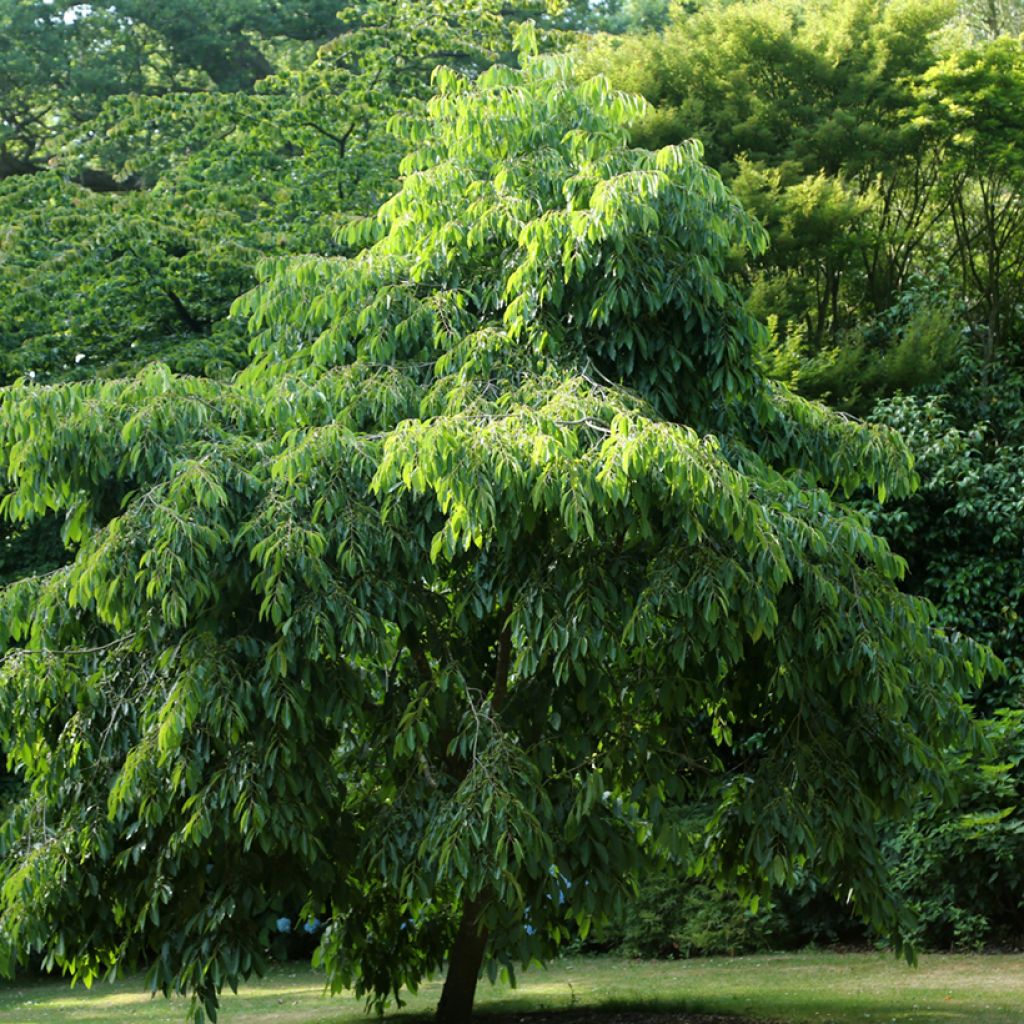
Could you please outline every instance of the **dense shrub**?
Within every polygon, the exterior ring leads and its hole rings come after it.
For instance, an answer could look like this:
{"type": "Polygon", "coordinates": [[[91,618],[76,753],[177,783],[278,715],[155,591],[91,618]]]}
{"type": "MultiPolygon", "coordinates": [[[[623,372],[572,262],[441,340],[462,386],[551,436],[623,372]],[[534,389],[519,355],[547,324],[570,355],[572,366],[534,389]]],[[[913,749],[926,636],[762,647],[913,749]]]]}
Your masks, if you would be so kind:
{"type": "Polygon", "coordinates": [[[769,907],[755,913],[734,894],[694,880],[661,874],[653,876],[642,885],[636,899],[628,906],[623,918],[600,934],[599,941],[629,956],[663,958],[682,958],[700,955],[730,955],[764,949],[771,945],[775,916],[769,907]]]}
{"type": "MultiPolygon", "coordinates": [[[[965,326],[960,312],[941,288],[920,284],[905,291],[890,309],[842,333],[836,345],[815,347],[808,342],[806,329],[791,325],[784,335],[773,325],[772,338],[764,354],[768,374],[785,381],[804,395],[826,401],[834,407],[861,415],[870,411],[877,399],[934,385],[945,379],[961,358],[965,326]]],[[[778,325],[778,319],[769,317],[769,324],[778,325]]]]}
{"type": "Polygon", "coordinates": [[[1024,712],[1004,710],[986,724],[995,755],[983,761],[963,758],[960,799],[954,811],[927,805],[896,833],[890,846],[898,889],[916,913],[919,921],[915,939],[924,948],[979,949],[988,946],[1020,948],[1024,943],[1024,875],[1019,868],[1024,861],[1024,814],[1021,809],[1024,798],[1024,712]]]}
{"type": "Polygon", "coordinates": [[[621,920],[599,932],[590,944],[596,948],[613,949],[627,956],[654,958],[684,958],[709,955],[735,955],[772,949],[795,949],[813,945],[862,944],[870,940],[866,927],[853,916],[850,907],[836,900],[833,894],[809,875],[802,877],[792,892],[780,892],[754,910],[734,893],[684,876],[676,877],[666,873],[653,876],[642,884],[636,899],[629,904],[621,920]]]}

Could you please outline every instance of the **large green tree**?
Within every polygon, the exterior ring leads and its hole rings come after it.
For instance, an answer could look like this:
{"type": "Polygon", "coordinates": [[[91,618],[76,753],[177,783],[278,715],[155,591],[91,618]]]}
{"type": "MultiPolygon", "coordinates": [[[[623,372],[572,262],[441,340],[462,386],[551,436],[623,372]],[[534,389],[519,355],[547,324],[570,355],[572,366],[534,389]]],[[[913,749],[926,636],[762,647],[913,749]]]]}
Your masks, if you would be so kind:
{"type": "Polygon", "coordinates": [[[0,932],[8,968],[33,952],[82,978],[145,962],[154,989],[189,991],[212,1013],[220,989],[259,969],[271,921],[287,906],[328,921],[319,956],[335,989],[351,985],[379,1005],[448,962],[439,1017],[468,1020],[481,965],[510,968],[552,955],[566,937],[620,904],[638,870],[667,856],[756,892],[810,864],[899,942],[905,922],[886,882],[878,822],[945,786],[944,748],[969,744],[971,725],[957,694],[986,673],[988,652],[932,626],[932,606],[897,590],[903,564],[838,497],[859,486],[904,495],[915,482],[906,451],[889,430],[851,423],[762,379],[754,356],[763,332],[725,275],[731,253],[761,250],[765,237],[690,144],[648,152],[624,144],[642,103],[596,79],[581,83],[565,60],[536,58],[471,80],[441,68],[428,117],[393,124],[408,149],[401,191],[351,232],[368,246],[353,257],[268,258],[242,307],[255,333],[253,364],[233,383],[175,375],[155,364],[131,380],[9,387],[0,414],[0,461],[10,486],[3,513],[17,521],[61,511],[73,561],[55,574],[21,580],[2,592],[0,622],[12,643],[0,676],[0,729],[29,786],[4,826],[0,932]],[[697,835],[686,808],[698,797],[712,812],[697,835]]]}

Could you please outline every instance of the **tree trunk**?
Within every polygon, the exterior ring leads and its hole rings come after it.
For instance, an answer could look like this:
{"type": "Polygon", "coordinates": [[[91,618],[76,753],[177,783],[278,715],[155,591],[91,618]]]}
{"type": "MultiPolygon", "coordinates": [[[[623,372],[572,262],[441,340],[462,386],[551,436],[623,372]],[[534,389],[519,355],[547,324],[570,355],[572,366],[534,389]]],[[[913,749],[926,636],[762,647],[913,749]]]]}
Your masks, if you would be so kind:
{"type": "Polygon", "coordinates": [[[467,1024],[471,1019],[475,993],[487,939],[487,931],[479,925],[479,918],[484,902],[478,898],[465,905],[459,929],[450,953],[447,973],[436,1015],[439,1024],[467,1024]]]}

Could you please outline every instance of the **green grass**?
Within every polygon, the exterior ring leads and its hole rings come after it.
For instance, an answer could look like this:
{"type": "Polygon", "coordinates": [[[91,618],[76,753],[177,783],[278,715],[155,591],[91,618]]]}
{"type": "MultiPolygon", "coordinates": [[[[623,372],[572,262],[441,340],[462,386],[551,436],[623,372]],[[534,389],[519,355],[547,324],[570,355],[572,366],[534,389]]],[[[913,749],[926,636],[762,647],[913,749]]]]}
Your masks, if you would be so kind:
{"type": "MultiPolygon", "coordinates": [[[[1016,1024],[1024,1023],[1024,956],[924,956],[915,970],[881,954],[808,953],[655,963],[606,958],[572,958],[523,974],[518,990],[482,983],[478,1003],[482,1010],[519,1011],[533,1009],[637,1007],[739,1014],[795,1024],[1016,1024]]],[[[151,999],[140,991],[140,982],[128,980],[112,985],[98,984],[90,993],[50,981],[0,986],[0,1024],[148,1024],[154,1022],[182,1023],[184,1004],[151,999]]],[[[347,997],[325,998],[320,978],[308,968],[297,966],[277,968],[265,979],[246,985],[238,996],[226,995],[221,1016],[222,1024],[352,1024],[365,1020],[359,1003],[347,997]]],[[[387,1019],[408,1021],[435,1006],[440,983],[425,985],[403,1013],[387,1019]]]]}

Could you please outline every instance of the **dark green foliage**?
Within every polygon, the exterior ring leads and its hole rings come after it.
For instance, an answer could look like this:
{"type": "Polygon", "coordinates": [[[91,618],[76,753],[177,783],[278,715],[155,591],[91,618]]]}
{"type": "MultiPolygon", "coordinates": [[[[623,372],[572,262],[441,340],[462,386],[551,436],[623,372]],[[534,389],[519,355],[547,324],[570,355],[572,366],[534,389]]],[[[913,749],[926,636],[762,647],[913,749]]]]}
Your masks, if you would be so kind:
{"type": "MultiPolygon", "coordinates": [[[[0,7],[0,178],[45,168],[63,145],[97,115],[109,98],[121,95],[164,95],[212,88],[220,92],[251,89],[254,82],[276,71],[275,58],[283,40],[291,44],[291,53],[312,58],[316,46],[336,36],[338,7],[358,12],[366,5],[335,0],[266,3],[261,0],[171,0],[124,0],[96,5],[38,0],[1,0],[0,7]]],[[[117,184],[98,170],[89,181],[112,189],[117,184]]]]}
{"type": "Polygon", "coordinates": [[[0,283],[3,320],[0,324],[0,382],[9,383],[25,374],[37,379],[78,379],[125,372],[155,358],[164,358],[182,372],[221,375],[243,366],[245,351],[243,329],[223,320],[234,295],[251,280],[251,266],[268,240],[269,224],[245,226],[246,213],[236,207],[228,211],[204,194],[183,194],[167,181],[159,193],[95,193],[49,172],[0,182],[0,208],[5,212],[6,236],[0,255],[0,283]]]}
{"type": "Polygon", "coordinates": [[[1012,367],[994,367],[969,358],[935,396],[897,398],[878,406],[874,416],[899,430],[914,453],[923,484],[914,496],[875,513],[874,523],[908,559],[907,587],[933,601],[946,625],[989,643],[1003,660],[1007,672],[975,698],[985,715],[1002,706],[1021,707],[1024,700],[1024,584],[1019,567],[1024,544],[1024,458],[1024,377],[1012,367]]]}
{"type": "Polygon", "coordinates": [[[890,855],[897,866],[895,882],[918,916],[916,939],[924,947],[975,950],[989,945],[1019,949],[1024,943],[1024,881],[1020,869],[1024,856],[1024,711],[1004,711],[985,724],[996,755],[992,760],[963,759],[958,774],[961,790],[953,809],[928,805],[896,834],[890,845],[890,855]]]}
{"type": "Polygon", "coordinates": [[[627,956],[649,958],[684,958],[703,955],[735,955],[770,948],[777,920],[769,907],[755,913],[734,893],[727,893],[709,885],[656,872],[643,881],[636,898],[630,901],[621,922],[600,932],[599,940],[627,956]]]}
{"type": "Polygon", "coordinates": [[[891,308],[845,333],[841,344],[814,350],[807,342],[806,330],[791,328],[785,339],[779,338],[777,317],[768,320],[775,328],[765,354],[766,371],[775,378],[785,380],[799,392],[828,402],[831,406],[862,415],[869,413],[881,397],[940,384],[961,361],[965,348],[963,319],[946,289],[935,283],[917,279],[911,282],[891,308]]]}
{"type": "Polygon", "coordinates": [[[879,406],[874,415],[899,429],[914,451],[923,485],[914,496],[875,513],[875,523],[909,558],[908,586],[934,601],[947,628],[965,631],[991,645],[1002,658],[1007,671],[973,698],[982,713],[992,717],[986,726],[996,750],[986,758],[955,755],[961,795],[952,811],[926,803],[911,824],[896,833],[890,851],[899,885],[920,916],[917,936],[928,946],[974,948],[983,944],[1019,946],[1024,938],[1024,916],[1019,866],[1024,853],[1024,819],[1022,815],[1024,731],[1020,708],[1024,707],[1024,587],[1020,569],[1024,538],[1024,378],[1013,365],[986,363],[968,358],[935,396],[895,399],[879,406]]]}
{"type": "MultiPolygon", "coordinates": [[[[611,948],[633,957],[671,958],[710,955],[737,955],[764,950],[798,949],[806,946],[865,945],[870,941],[870,932],[832,887],[803,872],[798,873],[793,890],[777,890],[755,908],[737,894],[676,873],[653,872],[641,880],[637,896],[628,903],[621,918],[594,935],[592,944],[601,949],[611,948]]],[[[910,885],[903,890],[909,899],[916,899],[910,885]]],[[[903,886],[903,875],[898,863],[894,871],[903,886]]],[[[927,942],[929,935],[919,930],[918,940],[927,942]]]]}

